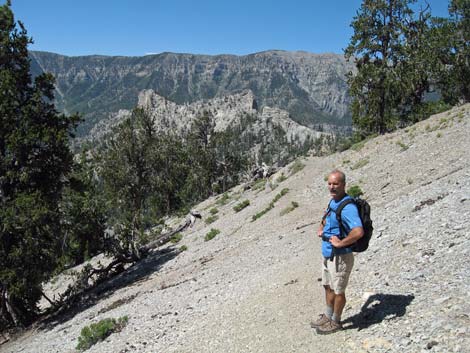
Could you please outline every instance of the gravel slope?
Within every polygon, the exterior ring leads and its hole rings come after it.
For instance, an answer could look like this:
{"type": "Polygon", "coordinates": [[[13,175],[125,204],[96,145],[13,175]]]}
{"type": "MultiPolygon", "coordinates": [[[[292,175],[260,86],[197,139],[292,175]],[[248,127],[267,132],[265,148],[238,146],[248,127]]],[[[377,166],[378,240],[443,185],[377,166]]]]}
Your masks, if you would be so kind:
{"type": "MultiPolygon", "coordinates": [[[[74,352],[81,328],[100,319],[128,315],[129,321],[124,330],[93,346],[88,352],[396,352],[470,352],[470,306],[468,302],[470,265],[468,259],[470,248],[470,172],[469,143],[470,104],[435,116],[410,128],[370,140],[361,148],[322,158],[310,157],[302,160],[306,168],[291,176],[287,168],[282,171],[288,178],[273,189],[243,191],[241,187],[232,189],[230,202],[223,206],[215,206],[216,199],[208,199],[196,208],[207,218],[210,208],[217,207],[219,219],[210,225],[200,222],[185,233],[182,241],[177,246],[164,248],[95,291],[96,298],[79,311],[46,324],[40,324],[0,346],[0,352],[74,352]],[[375,231],[369,251],[356,255],[356,265],[347,294],[348,301],[343,318],[346,330],[329,336],[317,336],[309,325],[309,321],[324,309],[323,292],[319,282],[320,242],[314,235],[322,210],[329,200],[324,177],[336,166],[346,172],[349,186],[359,185],[372,206],[375,231]],[[290,191],[278,201],[273,209],[253,223],[251,217],[264,209],[284,187],[290,191]],[[231,208],[244,199],[250,200],[250,205],[237,214],[231,208]],[[210,228],[217,228],[222,232],[209,242],[203,239],[210,228]],[[279,213],[294,201],[300,206],[284,216],[279,213]],[[175,249],[184,243],[189,250],[179,253],[175,249]]],[[[66,282],[61,278],[54,288],[66,282]]]]}

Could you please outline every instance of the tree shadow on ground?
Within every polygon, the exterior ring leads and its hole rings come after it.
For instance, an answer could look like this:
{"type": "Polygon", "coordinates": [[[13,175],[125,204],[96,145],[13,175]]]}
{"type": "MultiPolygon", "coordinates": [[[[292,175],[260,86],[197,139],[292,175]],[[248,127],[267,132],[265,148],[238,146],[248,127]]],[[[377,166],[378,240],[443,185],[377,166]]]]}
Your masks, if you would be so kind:
{"type": "Polygon", "coordinates": [[[79,300],[65,310],[53,313],[44,318],[39,325],[39,329],[49,330],[55,326],[67,322],[77,314],[95,305],[100,301],[109,297],[116,291],[120,289],[148,279],[152,274],[156,272],[167,262],[173,259],[180,253],[178,249],[170,247],[162,250],[155,251],[140,261],[132,265],[121,273],[103,282],[81,294],[79,300]]]}
{"type": "Polygon", "coordinates": [[[343,321],[343,329],[356,329],[361,330],[367,328],[372,325],[377,324],[385,320],[392,320],[398,317],[401,317],[405,315],[407,306],[411,303],[414,298],[414,295],[405,295],[383,294],[376,294],[369,297],[362,307],[360,313],[348,318],[343,321]]]}

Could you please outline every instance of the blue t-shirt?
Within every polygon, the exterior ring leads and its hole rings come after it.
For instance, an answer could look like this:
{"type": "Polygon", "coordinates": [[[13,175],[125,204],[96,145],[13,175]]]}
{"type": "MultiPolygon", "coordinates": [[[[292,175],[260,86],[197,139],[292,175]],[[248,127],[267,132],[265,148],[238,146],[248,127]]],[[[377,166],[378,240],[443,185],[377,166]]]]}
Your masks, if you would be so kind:
{"type": "MultiPolygon", "coordinates": [[[[339,237],[341,232],[336,216],[335,212],[341,202],[351,197],[347,195],[340,201],[331,200],[323,229],[323,235],[328,238],[334,235],[339,237]]],[[[356,205],[352,203],[348,203],[343,209],[341,213],[341,217],[343,225],[347,233],[342,235],[343,238],[346,237],[353,228],[363,226],[360,218],[358,212],[356,205]]],[[[331,256],[333,247],[331,243],[324,240],[322,242],[322,254],[325,258],[329,258],[331,256]]],[[[352,252],[351,247],[335,248],[335,254],[344,254],[352,252]]]]}

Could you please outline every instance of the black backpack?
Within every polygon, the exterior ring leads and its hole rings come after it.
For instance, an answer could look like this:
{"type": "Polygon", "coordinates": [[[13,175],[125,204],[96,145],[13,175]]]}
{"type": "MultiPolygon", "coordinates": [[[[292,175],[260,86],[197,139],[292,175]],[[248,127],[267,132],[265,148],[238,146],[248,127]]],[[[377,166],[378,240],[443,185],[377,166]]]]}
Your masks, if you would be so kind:
{"type": "Polygon", "coordinates": [[[362,252],[367,250],[373,231],[372,221],[370,215],[371,207],[367,201],[358,197],[353,198],[349,198],[343,201],[338,207],[335,212],[338,223],[340,227],[341,233],[341,237],[347,236],[346,230],[341,220],[341,213],[343,209],[347,204],[354,203],[357,207],[360,218],[363,225],[364,235],[355,243],[350,246],[354,252],[362,252]]]}

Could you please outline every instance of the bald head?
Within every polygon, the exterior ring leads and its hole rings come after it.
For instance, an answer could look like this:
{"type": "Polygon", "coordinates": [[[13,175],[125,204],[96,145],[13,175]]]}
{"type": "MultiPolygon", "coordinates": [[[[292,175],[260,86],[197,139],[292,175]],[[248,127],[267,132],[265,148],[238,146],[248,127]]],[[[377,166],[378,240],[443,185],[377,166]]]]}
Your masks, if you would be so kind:
{"type": "Polygon", "coordinates": [[[345,189],[346,181],[346,177],[344,173],[338,170],[334,170],[329,174],[328,181],[328,189],[332,198],[337,201],[341,200],[345,195],[346,194],[345,189]]]}
{"type": "Polygon", "coordinates": [[[336,174],[340,181],[344,183],[345,185],[346,183],[346,176],[343,172],[338,169],[333,169],[335,170],[331,171],[329,175],[336,174]]]}

